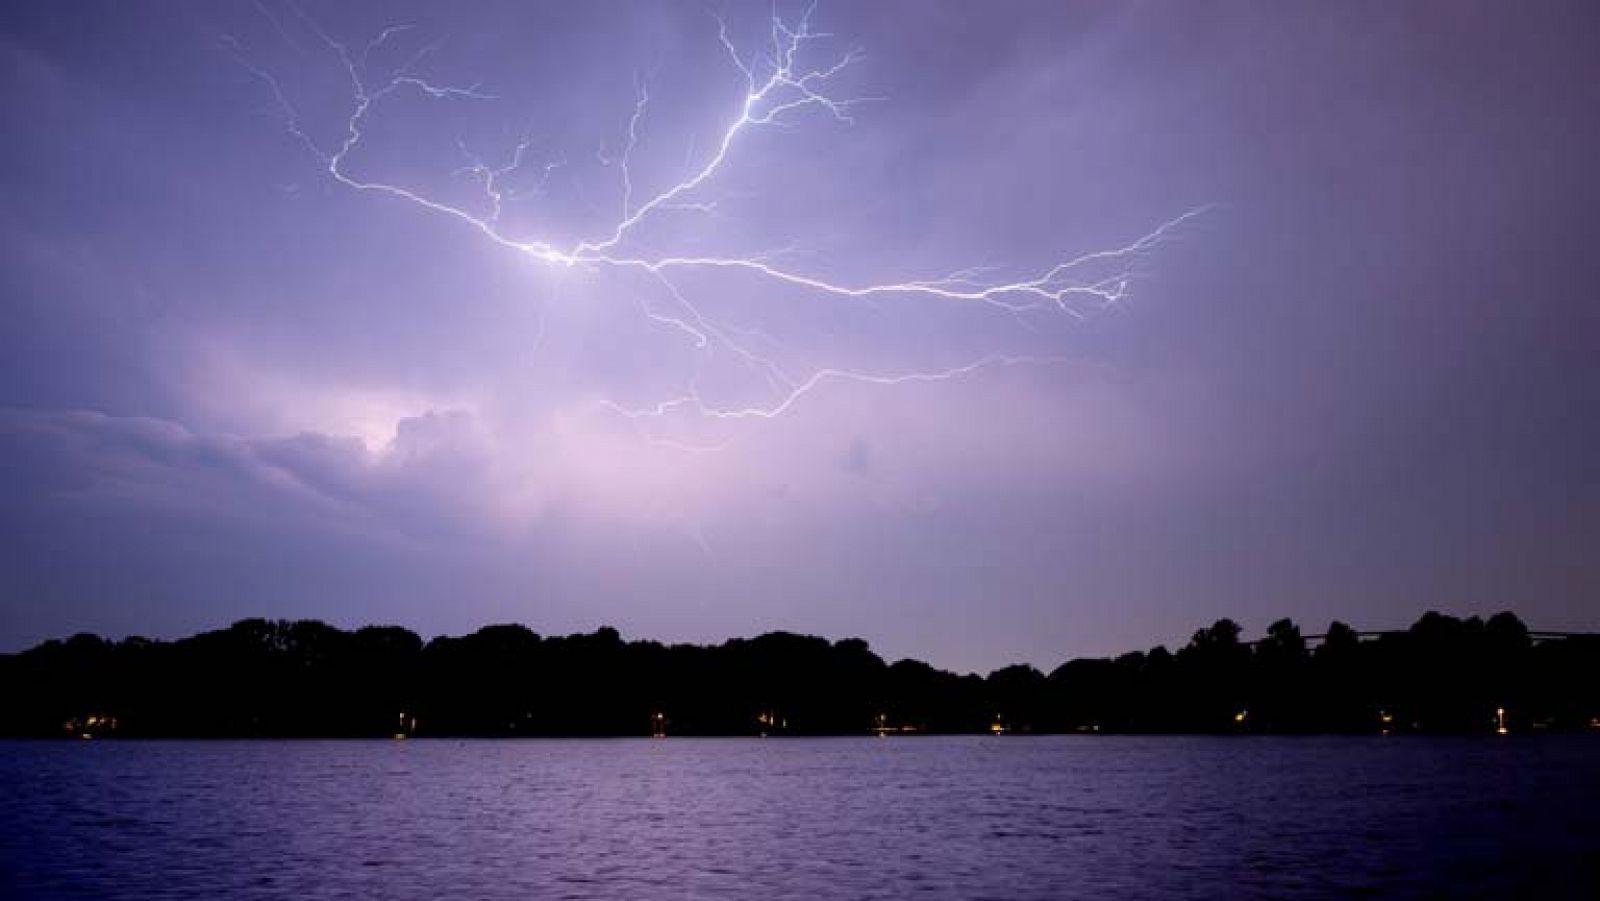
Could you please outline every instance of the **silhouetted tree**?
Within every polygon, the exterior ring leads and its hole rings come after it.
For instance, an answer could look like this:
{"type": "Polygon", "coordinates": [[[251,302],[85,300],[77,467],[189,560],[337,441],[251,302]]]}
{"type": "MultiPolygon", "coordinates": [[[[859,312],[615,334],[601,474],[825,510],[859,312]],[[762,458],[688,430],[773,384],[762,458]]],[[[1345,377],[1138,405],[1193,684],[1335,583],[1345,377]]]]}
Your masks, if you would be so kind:
{"type": "Polygon", "coordinates": [[[589,634],[543,637],[519,624],[492,625],[465,636],[423,640],[401,627],[370,626],[348,632],[320,622],[252,619],[169,643],[133,637],[115,643],[84,633],[0,658],[0,733],[12,735],[243,736],[516,735],[647,735],[660,715],[670,734],[864,734],[870,730],[963,733],[987,732],[998,717],[1010,731],[1489,732],[1503,717],[1510,729],[1600,729],[1600,636],[1538,637],[1511,613],[1463,620],[1430,611],[1405,631],[1362,635],[1335,621],[1315,649],[1287,618],[1270,624],[1263,639],[1247,645],[1236,622],[1224,619],[1198,631],[1175,655],[1160,647],[1107,659],[1072,659],[1046,675],[1026,664],[1004,667],[983,678],[946,672],[912,659],[887,665],[860,639],[837,640],[780,632],[708,646],[625,640],[610,626],[589,634]]]}
{"type": "Polygon", "coordinates": [[[1242,725],[1279,731],[1302,731],[1312,723],[1310,672],[1310,657],[1299,628],[1286,617],[1270,624],[1265,637],[1255,645],[1254,672],[1250,680],[1254,698],[1242,725]]]}

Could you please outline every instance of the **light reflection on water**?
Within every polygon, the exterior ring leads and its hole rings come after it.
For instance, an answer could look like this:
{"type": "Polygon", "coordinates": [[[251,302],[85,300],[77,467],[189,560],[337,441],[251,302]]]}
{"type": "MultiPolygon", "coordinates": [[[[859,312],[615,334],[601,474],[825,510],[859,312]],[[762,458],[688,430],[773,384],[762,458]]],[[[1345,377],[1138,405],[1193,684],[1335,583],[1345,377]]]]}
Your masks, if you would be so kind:
{"type": "Polygon", "coordinates": [[[811,898],[1322,897],[1372,893],[1388,897],[1464,896],[1587,897],[1600,883],[1600,742],[1584,736],[1495,739],[1148,738],[1096,736],[780,740],[284,742],[0,742],[0,894],[9,897],[138,897],[811,898]]]}

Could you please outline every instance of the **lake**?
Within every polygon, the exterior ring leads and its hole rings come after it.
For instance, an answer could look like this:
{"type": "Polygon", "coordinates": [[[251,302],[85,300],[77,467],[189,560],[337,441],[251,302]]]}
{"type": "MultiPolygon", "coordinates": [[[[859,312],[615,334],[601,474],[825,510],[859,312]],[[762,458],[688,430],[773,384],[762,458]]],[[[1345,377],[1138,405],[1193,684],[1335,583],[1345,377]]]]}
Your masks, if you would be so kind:
{"type": "Polygon", "coordinates": [[[0,893],[7,897],[186,898],[802,898],[1351,897],[1600,897],[1600,737],[1364,738],[1006,736],[950,738],[235,742],[0,742],[0,893]]]}

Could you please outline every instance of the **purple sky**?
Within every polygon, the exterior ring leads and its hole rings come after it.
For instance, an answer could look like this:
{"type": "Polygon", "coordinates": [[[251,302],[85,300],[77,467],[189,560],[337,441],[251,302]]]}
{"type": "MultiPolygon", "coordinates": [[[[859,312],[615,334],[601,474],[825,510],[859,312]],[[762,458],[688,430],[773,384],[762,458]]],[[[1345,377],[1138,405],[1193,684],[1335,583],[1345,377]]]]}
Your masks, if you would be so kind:
{"type": "MultiPolygon", "coordinates": [[[[815,98],[737,134],[707,179],[642,218],[617,245],[567,264],[647,201],[708,166],[747,89],[710,13],[695,3],[334,4],[245,3],[11,3],[0,18],[0,650],[82,630],[170,637],[255,615],[403,624],[427,635],[516,620],[549,634],[613,624],[630,636],[703,641],[779,628],[868,639],[880,653],[975,670],[1181,642],[1194,627],[1231,615],[1253,634],[1282,614],[1317,632],[1333,617],[1371,628],[1403,626],[1429,607],[1463,615],[1512,608],[1537,628],[1600,629],[1600,259],[1592,217],[1600,202],[1600,6],[1590,3],[823,3],[795,75],[862,53],[833,77],[805,82],[823,98],[877,98],[833,114],[815,98]],[[328,38],[345,45],[369,94],[408,76],[372,102],[340,172],[411,196],[342,184],[293,131],[335,155],[357,99],[328,38]],[[1128,288],[1115,298],[996,291],[1085,253],[1121,248],[1198,209],[1139,252],[1090,262],[1050,284],[1128,288]],[[832,286],[905,285],[983,266],[965,282],[855,297],[732,266],[682,265],[655,276],[633,263],[685,257],[748,261],[832,286]],[[480,169],[503,166],[526,138],[495,223],[480,169]],[[625,198],[621,162],[640,85],[650,97],[635,127],[625,198]]],[[[769,4],[729,6],[726,36],[759,81],[770,72],[769,4]]]]}

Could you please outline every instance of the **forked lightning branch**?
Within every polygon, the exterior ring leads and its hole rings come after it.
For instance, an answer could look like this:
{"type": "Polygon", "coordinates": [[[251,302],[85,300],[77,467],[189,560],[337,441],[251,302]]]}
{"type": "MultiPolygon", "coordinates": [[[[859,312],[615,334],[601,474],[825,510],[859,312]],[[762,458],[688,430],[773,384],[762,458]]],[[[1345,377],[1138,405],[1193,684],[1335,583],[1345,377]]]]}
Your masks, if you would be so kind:
{"type": "Polygon", "coordinates": [[[861,58],[860,50],[836,50],[832,36],[813,28],[813,8],[790,20],[774,13],[760,46],[742,50],[722,20],[713,20],[729,74],[743,88],[741,97],[717,117],[724,123],[714,142],[685,163],[682,177],[654,193],[641,192],[634,166],[641,135],[651,124],[651,85],[639,77],[633,108],[618,111],[622,148],[607,161],[617,173],[615,216],[599,232],[579,239],[557,240],[552,222],[543,234],[516,234],[503,223],[508,181],[534,169],[541,184],[561,163],[531,161],[529,139],[506,148],[502,163],[494,166],[471,154],[463,169],[483,195],[476,206],[451,200],[413,184],[384,180],[363,171],[359,155],[386,103],[402,95],[439,104],[495,104],[501,101],[483,87],[440,84],[421,73],[432,48],[424,45],[399,64],[382,67],[372,61],[415,35],[410,25],[389,26],[359,46],[338,39],[292,2],[286,8],[342,68],[348,99],[341,135],[314,138],[275,72],[253,60],[247,48],[227,39],[238,60],[264,83],[290,134],[320,163],[329,178],[348,189],[396,198],[425,214],[446,217],[493,245],[549,266],[639,272],[657,287],[657,296],[640,304],[640,315],[665,326],[707,362],[716,354],[732,354],[759,384],[760,402],[727,406],[708,399],[698,386],[698,372],[685,373],[679,384],[644,406],[602,401],[611,410],[640,424],[678,415],[713,420],[770,419],[791,411],[805,396],[829,383],[891,385],[956,379],[989,367],[1049,362],[1060,357],[989,352],[952,366],[923,370],[876,370],[822,366],[800,371],[779,362],[768,348],[781,344],[782,336],[762,335],[758,345],[745,330],[710,315],[682,283],[690,274],[701,287],[710,279],[744,277],[766,283],[792,303],[796,293],[845,299],[900,298],[939,304],[980,305],[998,317],[1032,313],[1081,318],[1127,297],[1136,262],[1204,208],[1187,211],[1125,245],[1058,258],[1022,278],[990,279],[988,269],[972,268],[915,280],[851,283],[780,263],[779,255],[663,254],[644,247],[634,238],[643,225],[664,216],[706,213],[716,207],[719,175],[738,153],[747,134],[762,129],[794,130],[819,114],[848,125],[865,98],[838,94],[839,76],[861,58]]]}

